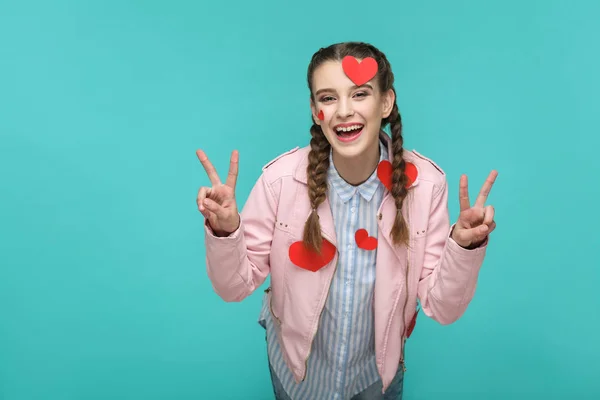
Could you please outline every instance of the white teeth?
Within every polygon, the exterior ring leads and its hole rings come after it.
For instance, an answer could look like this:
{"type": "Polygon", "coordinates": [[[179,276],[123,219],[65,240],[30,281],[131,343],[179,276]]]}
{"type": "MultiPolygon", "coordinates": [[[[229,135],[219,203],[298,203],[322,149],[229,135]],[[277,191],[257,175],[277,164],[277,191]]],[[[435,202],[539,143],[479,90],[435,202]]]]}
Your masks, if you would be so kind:
{"type": "Polygon", "coordinates": [[[336,131],[341,132],[348,132],[350,131],[359,129],[363,127],[363,125],[351,125],[353,126],[345,127],[340,127],[336,128],[336,131]]]}

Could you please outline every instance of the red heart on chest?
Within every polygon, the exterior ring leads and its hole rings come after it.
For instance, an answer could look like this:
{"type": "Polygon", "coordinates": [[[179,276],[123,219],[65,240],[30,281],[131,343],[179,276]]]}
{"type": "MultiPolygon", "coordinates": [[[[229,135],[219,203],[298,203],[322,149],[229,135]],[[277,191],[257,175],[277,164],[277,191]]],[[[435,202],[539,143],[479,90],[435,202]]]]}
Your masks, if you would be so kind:
{"type": "Polygon", "coordinates": [[[371,57],[366,57],[360,63],[355,57],[347,56],[342,59],[342,66],[345,73],[357,86],[361,86],[371,80],[376,74],[378,69],[378,65],[375,59],[371,57]]]}
{"type": "Polygon", "coordinates": [[[296,266],[313,272],[317,271],[329,263],[334,258],[336,251],[336,247],[326,240],[323,240],[320,254],[314,251],[307,249],[302,241],[298,241],[292,244],[289,249],[289,258],[296,266]]]}
{"type": "MultiPolygon", "coordinates": [[[[378,177],[385,187],[391,192],[392,186],[392,178],[393,168],[391,162],[387,160],[384,160],[379,163],[377,170],[378,177]]],[[[408,177],[405,187],[409,189],[416,180],[418,173],[417,169],[415,165],[409,162],[405,162],[405,173],[408,177]]]]}
{"type": "Polygon", "coordinates": [[[367,229],[358,229],[355,234],[355,239],[358,247],[365,250],[375,250],[377,247],[377,239],[368,235],[367,229]]]}

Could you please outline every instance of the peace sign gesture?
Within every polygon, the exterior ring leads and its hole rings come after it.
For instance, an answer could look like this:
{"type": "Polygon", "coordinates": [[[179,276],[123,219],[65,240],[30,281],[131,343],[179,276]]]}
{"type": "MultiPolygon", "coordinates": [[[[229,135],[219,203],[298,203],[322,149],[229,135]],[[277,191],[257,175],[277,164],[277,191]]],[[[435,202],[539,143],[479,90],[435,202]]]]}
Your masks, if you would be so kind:
{"type": "Polygon", "coordinates": [[[474,248],[481,244],[490,233],[495,229],[496,225],[494,221],[494,208],[490,205],[485,205],[486,200],[498,174],[494,169],[489,175],[481,189],[473,208],[470,204],[468,192],[468,184],[466,175],[462,175],[460,179],[459,190],[460,213],[456,224],[452,233],[452,238],[461,246],[467,248],[474,248]]]}
{"type": "Polygon", "coordinates": [[[209,222],[211,228],[217,236],[228,236],[239,228],[240,220],[235,199],[235,188],[238,174],[239,156],[238,152],[234,150],[231,155],[229,172],[227,178],[226,183],[222,184],[214,167],[206,155],[202,150],[197,150],[196,153],[206,172],[213,187],[201,187],[198,192],[197,201],[198,209],[209,222]]]}

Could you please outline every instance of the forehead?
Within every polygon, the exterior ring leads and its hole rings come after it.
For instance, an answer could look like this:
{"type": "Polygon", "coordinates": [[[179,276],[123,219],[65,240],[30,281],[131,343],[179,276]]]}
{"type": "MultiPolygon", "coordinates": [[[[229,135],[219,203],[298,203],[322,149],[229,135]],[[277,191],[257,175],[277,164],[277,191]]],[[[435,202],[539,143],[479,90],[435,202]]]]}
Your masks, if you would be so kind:
{"type": "Polygon", "coordinates": [[[315,87],[315,90],[326,87],[339,86],[339,85],[348,86],[352,85],[353,83],[345,74],[342,67],[342,63],[338,61],[326,61],[315,69],[313,76],[313,83],[315,87]]]}

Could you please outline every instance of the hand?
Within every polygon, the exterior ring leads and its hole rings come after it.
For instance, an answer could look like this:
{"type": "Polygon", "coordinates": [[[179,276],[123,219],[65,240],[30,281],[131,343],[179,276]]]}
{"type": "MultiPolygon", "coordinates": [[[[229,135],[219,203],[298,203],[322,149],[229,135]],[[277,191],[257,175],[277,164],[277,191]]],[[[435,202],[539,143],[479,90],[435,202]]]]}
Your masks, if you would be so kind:
{"type": "Polygon", "coordinates": [[[465,248],[475,248],[485,241],[486,237],[495,229],[496,225],[494,221],[494,209],[491,205],[485,206],[487,198],[498,173],[494,170],[490,174],[482,187],[473,207],[470,206],[468,191],[467,175],[462,175],[460,179],[459,191],[460,213],[452,233],[452,238],[461,246],[465,248]]]}
{"type": "Polygon", "coordinates": [[[205,170],[212,184],[212,188],[204,187],[200,187],[197,197],[197,201],[198,209],[208,221],[212,229],[217,236],[228,236],[239,228],[240,220],[235,199],[235,188],[238,174],[239,156],[238,151],[233,151],[231,156],[229,172],[227,178],[226,183],[222,184],[215,169],[202,150],[197,150],[196,153],[205,170]]]}

